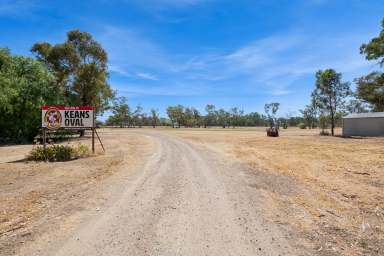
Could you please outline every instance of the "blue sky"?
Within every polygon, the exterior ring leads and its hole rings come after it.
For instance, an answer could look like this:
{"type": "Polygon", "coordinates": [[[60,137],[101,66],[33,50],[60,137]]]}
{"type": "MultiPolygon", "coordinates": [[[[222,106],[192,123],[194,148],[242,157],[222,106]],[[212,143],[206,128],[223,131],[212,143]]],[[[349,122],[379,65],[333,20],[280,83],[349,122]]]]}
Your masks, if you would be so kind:
{"type": "Polygon", "coordinates": [[[63,1],[45,0],[0,0],[0,47],[9,47],[14,54],[30,55],[29,49],[37,41],[56,43],[63,42],[67,31],[77,28],[91,33],[109,53],[110,83],[119,95],[127,97],[131,105],[141,104],[146,111],[155,106],[163,115],[166,106],[176,104],[196,107],[202,111],[207,103],[226,108],[237,106],[248,112],[253,111],[263,112],[263,107],[266,102],[276,101],[281,103],[280,115],[295,114],[309,102],[309,95],[314,86],[314,74],[318,69],[333,68],[344,74],[344,80],[349,81],[379,67],[375,62],[367,62],[359,53],[359,46],[379,33],[381,20],[384,16],[384,1],[380,0],[156,0],[69,0],[63,1]]]}

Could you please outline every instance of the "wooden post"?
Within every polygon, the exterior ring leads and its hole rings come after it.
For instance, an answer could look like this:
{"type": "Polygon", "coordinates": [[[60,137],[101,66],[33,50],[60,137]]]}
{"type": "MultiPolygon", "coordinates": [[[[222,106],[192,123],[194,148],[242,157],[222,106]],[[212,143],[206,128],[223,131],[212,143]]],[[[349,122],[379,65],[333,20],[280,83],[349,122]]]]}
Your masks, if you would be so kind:
{"type": "Polygon", "coordinates": [[[100,143],[104,152],[105,152],[105,149],[101,140],[98,134],[96,128],[95,130],[96,136],[97,136],[100,143]]]}
{"type": "Polygon", "coordinates": [[[92,151],[94,155],[95,152],[95,109],[93,112],[93,120],[92,135],[92,151]]]}
{"type": "Polygon", "coordinates": [[[45,152],[46,149],[46,128],[45,127],[41,128],[43,129],[43,148],[45,152]]]}
{"type": "Polygon", "coordinates": [[[95,141],[94,143],[95,137],[95,128],[92,128],[92,152],[94,155],[95,151],[95,141]]]}

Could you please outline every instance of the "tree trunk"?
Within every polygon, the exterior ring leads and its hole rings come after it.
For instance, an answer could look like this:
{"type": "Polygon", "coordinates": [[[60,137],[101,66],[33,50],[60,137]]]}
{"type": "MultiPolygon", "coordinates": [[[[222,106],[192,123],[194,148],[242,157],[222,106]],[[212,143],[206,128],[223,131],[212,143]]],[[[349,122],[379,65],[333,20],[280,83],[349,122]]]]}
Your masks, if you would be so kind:
{"type": "Polygon", "coordinates": [[[336,107],[337,106],[333,107],[334,106],[333,104],[332,97],[329,97],[330,106],[331,118],[331,135],[334,136],[334,135],[335,120],[334,120],[335,118],[336,107]]]}

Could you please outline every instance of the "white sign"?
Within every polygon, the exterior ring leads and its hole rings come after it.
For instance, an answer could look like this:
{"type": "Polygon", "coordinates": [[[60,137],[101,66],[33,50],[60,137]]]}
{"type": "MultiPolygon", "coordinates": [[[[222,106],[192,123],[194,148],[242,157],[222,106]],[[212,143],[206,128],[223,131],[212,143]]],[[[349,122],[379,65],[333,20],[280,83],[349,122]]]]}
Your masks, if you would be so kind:
{"type": "Polygon", "coordinates": [[[49,129],[57,129],[61,128],[70,129],[94,128],[94,107],[85,106],[79,107],[52,106],[44,106],[40,109],[42,109],[42,127],[49,129]]]}

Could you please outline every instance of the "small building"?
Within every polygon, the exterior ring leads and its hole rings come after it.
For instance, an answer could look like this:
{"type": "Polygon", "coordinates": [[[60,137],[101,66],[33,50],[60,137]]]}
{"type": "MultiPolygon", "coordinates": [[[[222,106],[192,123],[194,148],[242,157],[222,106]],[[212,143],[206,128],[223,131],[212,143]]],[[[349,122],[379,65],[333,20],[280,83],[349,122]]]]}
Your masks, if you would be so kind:
{"type": "Polygon", "coordinates": [[[384,112],[373,112],[371,113],[367,113],[351,114],[343,118],[343,136],[384,136],[384,112]]]}

